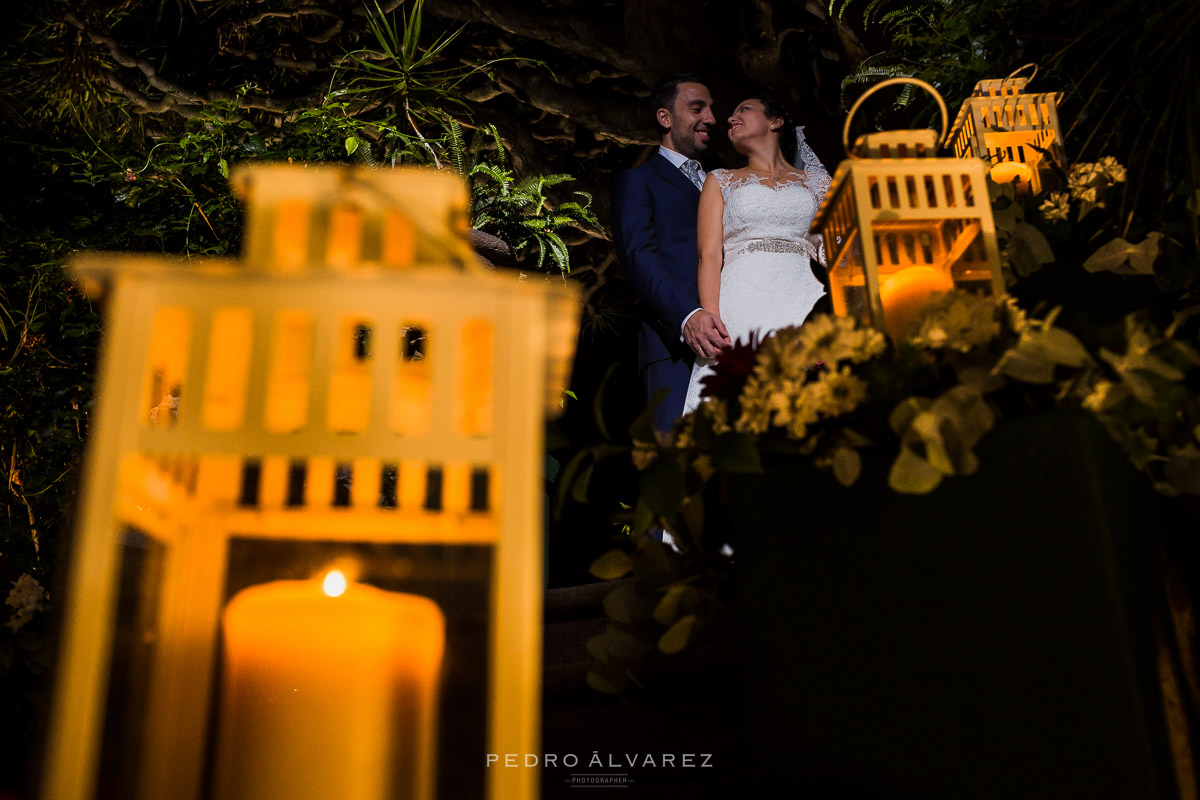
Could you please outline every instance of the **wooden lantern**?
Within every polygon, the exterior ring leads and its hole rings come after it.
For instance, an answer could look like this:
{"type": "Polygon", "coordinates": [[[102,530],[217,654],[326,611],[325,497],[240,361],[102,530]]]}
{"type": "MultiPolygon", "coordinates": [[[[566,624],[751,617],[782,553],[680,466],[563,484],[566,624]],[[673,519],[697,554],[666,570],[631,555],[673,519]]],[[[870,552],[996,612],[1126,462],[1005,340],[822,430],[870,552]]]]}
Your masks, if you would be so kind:
{"type": "Polygon", "coordinates": [[[1062,92],[1030,94],[1024,90],[1036,74],[1036,64],[1027,64],[1004,79],[983,80],[976,84],[972,95],[963,102],[951,131],[954,152],[958,158],[981,158],[988,162],[992,179],[999,183],[1013,182],[1019,192],[1036,194],[1042,191],[1043,177],[1053,161],[1062,166],[1066,163],[1056,105],[1062,97],[1062,92]],[[1015,77],[1029,66],[1035,69],[1029,78],[1015,77]]]}
{"type": "Polygon", "coordinates": [[[545,413],[555,411],[575,342],[578,302],[568,284],[527,281],[477,268],[469,245],[467,188],[455,176],[431,171],[278,165],[239,169],[231,179],[249,207],[243,263],[94,253],[73,260],[70,270],[91,295],[106,297],[107,326],[98,397],[71,567],[42,795],[47,800],[117,797],[129,800],[537,797],[537,769],[486,769],[488,753],[539,753],[542,566],[542,436],[545,413]]]}
{"type": "Polygon", "coordinates": [[[841,162],[813,223],[813,232],[823,235],[827,250],[834,312],[875,326],[900,341],[912,333],[918,313],[933,294],[954,288],[994,294],[1003,292],[997,243],[982,161],[975,159],[937,158],[935,154],[946,134],[946,106],[933,87],[915,78],[895,78],[879,83],[859,98],[847,118],[842,136],[849,158],[841,162]],[[864,135],[849,147],[849,131],[854,114],[869,95],[885,86],[904,83],[918,85],[934,95],[943,115],[941,140],[930,130],[903,130],[864,135]]]}

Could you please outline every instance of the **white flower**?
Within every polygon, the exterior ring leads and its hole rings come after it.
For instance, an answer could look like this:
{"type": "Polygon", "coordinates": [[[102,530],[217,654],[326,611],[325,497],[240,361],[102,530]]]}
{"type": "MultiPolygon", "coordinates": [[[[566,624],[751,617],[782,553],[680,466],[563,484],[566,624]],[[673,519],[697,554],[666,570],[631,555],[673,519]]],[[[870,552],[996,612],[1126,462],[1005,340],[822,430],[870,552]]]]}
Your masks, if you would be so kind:
{"type": "Polygon", "coordinates": [[[22,574],[17,581],[12,582],[12,587],[5,602],[9,606],[14,609],[9,620],[5,625],[14,633],[28,623],[35,613],[46,608],[44,601],[47,596],[46,591],[35,578],[28,574],[22,574]]]}
{"type": "Polygon", "coordinates": [[[1127,177],[1126,168],[1120,164],[1114,157],[1110,156],[1103,157],[1098,165],[1109,182],[1112,183],[1125,182],[1127,177]]]}
{"type": "Polygon", "coordinates": [[[1064,221],[1068,219],[1069,213],[1069,197],[1068,193],[1058,192],[1052,192],[1046,200],[1039,206],[1038,210],[1047,221],[1064,221]]]}

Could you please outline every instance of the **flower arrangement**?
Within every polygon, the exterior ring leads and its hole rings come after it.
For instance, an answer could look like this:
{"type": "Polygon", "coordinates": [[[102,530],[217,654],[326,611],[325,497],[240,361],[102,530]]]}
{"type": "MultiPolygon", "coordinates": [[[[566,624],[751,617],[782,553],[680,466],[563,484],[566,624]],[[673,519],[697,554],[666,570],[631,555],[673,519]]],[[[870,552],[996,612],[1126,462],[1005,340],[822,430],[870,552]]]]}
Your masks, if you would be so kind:
{"type": "Polygon", "coordinates": [[[1032,272],[1064,270],[1077,283],[1096,271],[1141,276],[1160,255],[1155,234],[1138,246],[1116,238],[1073,265],[1066,259],[1051,270],[1041,268],[1056,259],[1049,240],[1067,241],[1052,228],[1063,223],[1064,209],[1077,204],[1076,222],[1105,203],[1106,193],[1126,176],[1113,159],[1071,169],[1068,192],[1019,203],[1008,186],[992,186],[1012,296],[990,297],[955,291],[936,297],[922,313],[914,336],[897,343],[849,318],[819,315],[758,342],[739,343],[722,354],[704,386],[705,401],[666,436],[655,435],[646,416],[633,429],[632,455],[640,477],[640,493],[628,522],[634,551],[616,550],[597,561],[592,572],[603,579],[634,573],[635,581],[613,594],[608,632],[592,641],[594,688],[622,692],[631,666],[652,650],[671,654],[728,622],[729,524],[723,486],[730,476],[764,471],[779,459],[807,459],[847,487],[863,479],[863,457],[867,452],[891,454],[886,486],[899,493],[927,494],[947,480],[977,471],[976,444],[1003,419],[1060,410],[1093,415],[1162,495],[1200,497],[1200,350],[1197,339],[1200,304],[1185,293],[1156,308],[1135,306],[1108,324],[1078,324],[1081,308],[1046,307],[1040,285],[1021,293],[1032,272]],[[658,527],[672,534],[674,548],[645,535],[658,527]]]}

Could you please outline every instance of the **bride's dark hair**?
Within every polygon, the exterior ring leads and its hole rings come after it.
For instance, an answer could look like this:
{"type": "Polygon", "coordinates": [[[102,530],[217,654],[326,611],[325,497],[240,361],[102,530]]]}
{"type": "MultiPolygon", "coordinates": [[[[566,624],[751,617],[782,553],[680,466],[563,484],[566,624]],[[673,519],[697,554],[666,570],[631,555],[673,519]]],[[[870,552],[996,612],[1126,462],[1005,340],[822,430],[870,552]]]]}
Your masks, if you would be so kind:
{"type": "Polygon", "coordinates": [[[752,94],[744,99],[751,100],[758,100],[764,107],[764,113],[769,118],[782,118],[783,122],[779,132],[779,142],[782,153],[786,160],[791,164],[795,164],[798,145],[796,130],[796,124],[786,105],[779,98],[769,94],[752,94]]]}

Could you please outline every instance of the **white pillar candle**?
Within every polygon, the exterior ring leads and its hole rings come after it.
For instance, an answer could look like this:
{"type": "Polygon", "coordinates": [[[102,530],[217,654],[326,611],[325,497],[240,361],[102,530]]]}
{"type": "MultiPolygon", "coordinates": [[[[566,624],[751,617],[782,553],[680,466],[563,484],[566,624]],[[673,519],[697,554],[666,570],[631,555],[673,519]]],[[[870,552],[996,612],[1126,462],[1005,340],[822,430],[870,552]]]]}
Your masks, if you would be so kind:
{"type": "Polygon", "coordinates": [[[345,580],[336,570],[323,581],[280,581],[248,587],[231,600],[223,613],[224,659],[213,797],[225,800],[381,800],[398,797],[426,800],[434,795],[437,689],[444,648],[445,618],[436,603],[425,597],[391,592],[345,580]]]}

